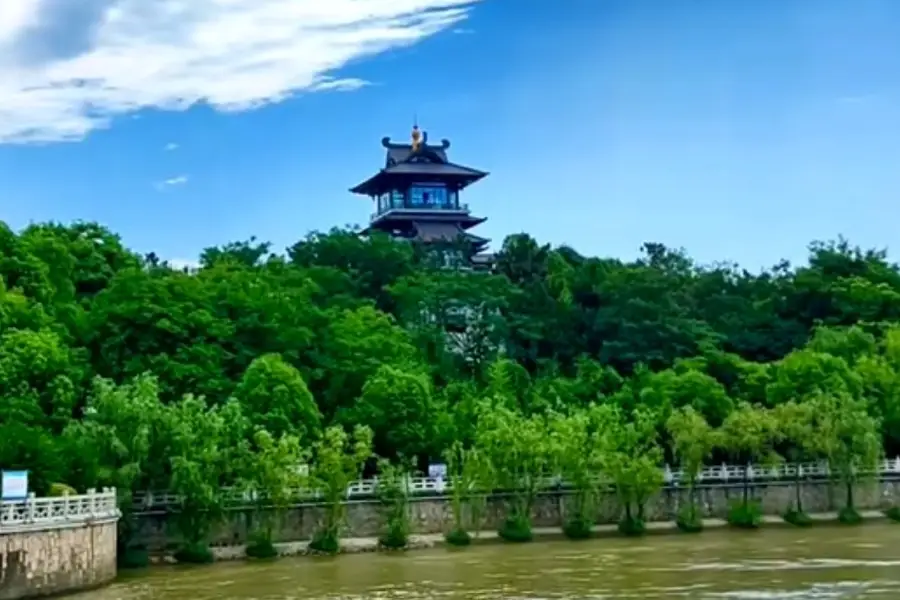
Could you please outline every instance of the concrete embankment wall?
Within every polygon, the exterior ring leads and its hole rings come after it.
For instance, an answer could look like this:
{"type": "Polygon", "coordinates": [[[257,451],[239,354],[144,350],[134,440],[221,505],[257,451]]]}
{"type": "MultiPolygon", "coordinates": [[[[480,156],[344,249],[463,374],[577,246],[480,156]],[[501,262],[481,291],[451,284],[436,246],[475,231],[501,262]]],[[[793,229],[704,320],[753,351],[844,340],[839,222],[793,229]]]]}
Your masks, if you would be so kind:
{"type": "Polygon", "coordinates": [[[91,489],[84,495],[45,498],[30,496],[24,501],[0,502],[0,600],[12,600],[53,595],[101,586],[115,579],[117,568],[117,522],[120,516],[115,489],[107,488],[100,492],[91,489]]]}
{"type": "MultiPolygon", "coordinates": [[[[419,497],[411,499],[411,517],[413,533],[439,533],[448,530],[452,524],[451,504],[447,497],[419,497]]],[[[275,542],[289,542],[310,539],[324,513],[323,506],[305,504],[290,508],[275,532],[275,542]]],[[[155,552],[163,551],[178,538],[170,515],[162,512],[139,514],[136,542],[155,552]]],[[[369,537],[379,535],[383,521],[378,503],[372,500],[357,500],[347,504],[348,529],[345,537],[369,537]]],[[[732,502],[739,500],[744,492],[740,483],[699,486],[696,492],[704,517],[724,518],[732,502]]],[[[883,508],[900,503],[900,480],[861,483],[854,490],[855,505],[861,510],[883,508]]],[[[825,482],[809,482],[802,485],[801,496],[805,512],[812,513],[832,511],[843,506],[845,491],[841,486],[831,486],[825,482]]],[[[796,490],[790,482],[753,483],[750,490],[751,496],[760,501],[765,514],[781,515],[794,501],[796,490]]],[[[231,510],[218,528],[212,540],[214,546],[240,545],[246,543],[253,528],[253,512],[248,510],[231,510]]],[[[664,489],[646,504],[646,518],[652,521],[672,521],[687,501],[685,488],[669,487],[664,489]]],[[[533,509],[533,525],[537,527],[559,526],[563,522],[569,495],[564,492],[548,492],[540,495],[533,509]]],[[[506,498],[498,496],[489,499],[481,529],[496,529],[504,518],[506,498]]],[[[616,523],[620,513],[617,499],[611,494],[602,498],[597,509],[597,523],[616,523]]]]}
{"type": "Polygon", "coordinates": [[[116,576],[116,520],[96,523],[36,528],[7,532],[0,531],[0,600],[10,600],[51,595],[95,587],[112,581],[116,576]]]}

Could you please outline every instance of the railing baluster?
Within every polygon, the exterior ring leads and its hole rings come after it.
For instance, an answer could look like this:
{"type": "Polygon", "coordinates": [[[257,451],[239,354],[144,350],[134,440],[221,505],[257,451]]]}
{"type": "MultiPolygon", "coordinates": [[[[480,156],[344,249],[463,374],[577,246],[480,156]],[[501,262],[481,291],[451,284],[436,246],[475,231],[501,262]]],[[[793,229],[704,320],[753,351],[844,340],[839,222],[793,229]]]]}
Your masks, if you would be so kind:
{"type": "Polygon", "coordinates": [[[56,523],[86,523],[96,519],[118,519],[120,515],[114,488],[105,488],[102,492],[91,491],[83,495],[64,495],[60,497],[37,497],[32,493],[23,501],[3,501],[0,505],[0,519],[4,532],[14,531],[18,528],[26,528],[56,523]]]}

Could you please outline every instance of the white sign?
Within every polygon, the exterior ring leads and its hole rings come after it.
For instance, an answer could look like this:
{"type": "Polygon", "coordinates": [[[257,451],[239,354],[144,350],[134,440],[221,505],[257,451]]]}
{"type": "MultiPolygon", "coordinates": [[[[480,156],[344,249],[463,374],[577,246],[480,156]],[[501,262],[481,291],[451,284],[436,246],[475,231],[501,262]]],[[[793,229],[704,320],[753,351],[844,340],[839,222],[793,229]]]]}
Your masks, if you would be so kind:
{"type": "Polygon", "coordinates": [[[437,464],[430,464],[428,468],[428,476],[432,478],[442,478],[446,477],[447,469],[446,464],[439,463],[437,464]]]}
{"type": "Polygon", "coordinates": [[[2,500],[25,500],[28,496],[28,471],[2,471],[2,500]]]}

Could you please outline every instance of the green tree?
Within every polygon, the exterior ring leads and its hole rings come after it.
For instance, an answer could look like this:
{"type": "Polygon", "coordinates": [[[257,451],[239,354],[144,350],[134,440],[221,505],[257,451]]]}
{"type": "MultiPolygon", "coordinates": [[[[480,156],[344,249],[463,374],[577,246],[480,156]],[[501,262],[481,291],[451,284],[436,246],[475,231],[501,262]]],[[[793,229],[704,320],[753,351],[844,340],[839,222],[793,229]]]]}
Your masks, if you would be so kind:
{"type": "Polygon", "coordinates": [[[359,397],[366,381],[371,377],[385,364],[407,369],[419,363],[419,355],[407,331],[398,326],[390,316],[370,307],[363,307],[353,310],[342,310],[330,314],[327,328],[323,335],[317,368],[322,378],[323,393],[317,396],[321,402],[322,411],[327,418],[333,416],[342,408],[352,406],[359,397]]]}
{"type": "Polygon", "coordinates": [[[333,426],[326,429],[321,439],[314,443],[309,478],[310,484],[325,503],[325,513],[323,522],[319,526],[310,545],[316,551],[335,554],[339,549],[339,539],[345,520],[345,500],[349,485],[360,477],[364,463],[372,456],[372,432],[368,427],[356,426],[351,437],[341,427],[333,426]]]}
{"type": "Polygon", "coordinates": [[[286,435],[292,435],[304,440],[314,439],[319,435],[322,424],[322,418],[315,401],[300,372],[286,362],[277,354],[266,354],[253,361],[239,382],[234,395],[240,403],[244,414],[253,426],[262,428],[277,438],[286,435]]]}
{"type": "Polygon", "coordinates": [[[786,511],[785,519],[798,525],[807,525],[812,523],[804,511],[802,500],[802,484],[804,480],[801,463],[815,460],[820,457],[818,450],[820,445],[815,421],[816,417],[814,404],[807,402],[800,402],[791,401],[774,407],[773,416],[779,429],[781,441],[786,447],[786,457],[793,463],[799,465],[794,474],[795,490],[795,504],[786,511]]]}
{"type": "Polygon", "coordinates": [[[177,560],[185,562],[210,562],[212,558],[207,546],[209,538],[227,506],[229,490],[222,486],[223,481],[237,481],[242,465],[246,464],[249,449],[247,441],[249,425],[236,402],[229,402],[219,407],[207,408],[202,399],[188,396],[170,406],[168,415],[170,431],[171,490],[179,496],[180,500],[175,521],[185,543],[176,554],[177,560]]]}
{"type": "Polygon", "coordinates": [[[726,419],[720,429],[720,440],[723,448],[736,463],[744,466],[741,503],[733,508],[729,518],[733,525],[744,527],[757,527],[761,520],[760,508],[755,502],[751,504],[750,493],[751,470],[754,466],[758,469],[760,465],[769,466],[775,463],[779,458],[775,451],[779,436],[778,423],[772,412],[764,408],[751,406],[747,403],[741,403],[726,419]]]}
{"type": "Polygon", "coordinates": [[[410,525],[409,504],[409,478],[410,468],[402,459],[398,465],[383,459],[379,462],[379,476],[376,488],[376,495],[382,507],[384,521],[384,529],[379,538],[379,543],[383,548],[392,549],[401,549],[406,547],[408,543],[410,525]]]}
{"type": "Polygon", "coordinates": [[[394,457],[398,454],[409,457],[425,456],[433,449],[437,456],[441,450],[434,448],[435,441],[439,439],[437,415],[444,411],[435,401],[430,380],[422,374],[403,371],[388,365],[379,368],[363,387],[361,396],[355,405],[344,412],[342,420],[350,424],[364,424],[372,428],[376,453],[384,457],[394,457]]]}
{"type": "Polygon", "coordinates": [[[865,402],[844,394],[823,394],[811,400],[812,407],[815,417],[815,427],[819,450],[828,462],[829,468],[846,489],[846,503],[841,512],[841,520],[848,522],[858,522],[860,518],[855,506],[854,491],[855,486],[861,479],[872,476],[878,466],[882,453],[879,421],[869,414],[865,402]]]}
{"type": "Polygon", "coordinates": [[[672,413],[666,423],[666,428],[671,438],[673,453],[687,482],[688,490],[688,509],[678,516],[678,524],[681,529],[687,531],[699,531],[702,527],[702,518],[698,513],[696,497],[696,485],[705,461],[709,459],[718,442],[715,430],[711,427],[702,414],[690,406],[683,406],[672,413]]]}
{"type": "Polygon", "coordinates": [[[467,448],[459,441],[454,441],[444,454],[449,482],[453,521],[453,528],[444,535],[448,542],[455,545],[468,545],[472,539],[467,529],[473,528],[477,534],[480,528],[487,494],[490,490],[491,475],[490,468],[477,448],[467,448]]]}
{"type": "Polygon", "coordinates": [[[563,531],[569,538],[578,539],[590,537],[595,520],[594,516],[597,505],[597,498],[603,483],[601,476],[611,450],[610,446],[612,441],[607,432],[615,424],[616,414],[609,405],[593,405],[583,409],[577,410],[568,415],[554,415],[550,417],[549,432],[552,443],[551,449],[555,454],[553,461],[565,483],[574,489],[571,504],[567,502],[563,531]]]}
{"type": "Polygon", "coordinates": [[[293,435],[283,434],[277,438],[265,429],[256,429],[253,438],[253,452],[246,457],[247,462],[242,471],[240,488],[247,491],[254,500],[256,529],[247,551],[248,555],[259,558],[269,558],[278,555],[273,545],[274,529],[282,523],[285,510],[299,498],[299,490],[306,482],[301,470],[302,466],[306,464],[308,457],[301,446],[299,438],[293,435]]]}
{"type": "Polygon", "coordinates": [[[488,462],[496,487],[508,491],[511,495],[506,518],[498,533],[507,541],[531,541],[531,511],[538,492],[552,464],[553,454],[547,435],[547,424],[544,418],[538,415],[527,417],[502,405],[484,405],[479,415],[476,436],[476,446],[488,462]]]}
{"type": "Polygon", "coordinates": [[[607,432],[611,439],[609,451],[604,453],[604,472],[608,474],[616,490],[623,513],[619,525],[620,531],[629,535],[642,534],[645,528],[645,506],[647,501],[663,484],[662,453],[657,440],[658,416],[654,411],[639,409],[632,414],[632,419],[628,419],[619,411],[611,422],[607,432]]]}
{"type": "MultiPolygon", "coordinates": [[[[119,521],[118,536],[121,557],[127,561],[129,552],[144,550],[133,546],[134,521],[132,500],[134,492],[168,485],[168,477],[156,467],[157,455],[166,453],[164,407],[160,402],[156,380],[148,373],[120,386],[108,380],[96,379],[81,421],[73,421],[66,427],[61,440],[68,459],[68,483],[79,489],[109,487],[116,487],[122,517],[119,521]]],[[[139,562],[144,562],[142,558],[134,558],[139,562]]]]}

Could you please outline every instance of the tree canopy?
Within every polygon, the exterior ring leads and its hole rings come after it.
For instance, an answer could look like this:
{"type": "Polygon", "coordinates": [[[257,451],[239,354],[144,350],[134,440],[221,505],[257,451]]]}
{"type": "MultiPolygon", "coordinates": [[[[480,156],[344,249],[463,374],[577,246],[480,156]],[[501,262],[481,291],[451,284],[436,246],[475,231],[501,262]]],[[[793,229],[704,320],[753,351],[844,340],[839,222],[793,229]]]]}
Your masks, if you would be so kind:
{"type": "MultiPolygon", "coordinates": [[[[786,441],[771,431],[779,415],[806,414],[793,409],[799,402],[819,407],[819,424],[834,431],[829,445],[814,449],[805,438],[797,455],[816,454],[842,468],[876,452],[900,451],[900,270],[882,251],[857,249],[844,240],[810,244],[808,262],[795,266],[783,263],[756,273],[729,264],[701,265],[679,250],[648,242],[637,260],[582,256],[571,248],[543,245],[523,233],[504,240],[493,273],[439,269],[416,248],[378,234],[364,239],[345,229],[309,235],[281,254],[254,238],[203,250],[198,269],[177,269],[154,254],[135,254],[112,232],[95,223],[30,225],[17,233],[0,222],[0,465],[30,470],[38,493],[57,482],[79,487],[114,485],[134,490],[163,487],[198,490],[200,503],[216,487],[247,477],[235,471],[248,454],[297,456],[322,444],[326,427],[368,428],[380,457],[439,461],[450,449],[505,435],[519,448],[516,478],[530,478],[560,455],[578,455],[577,445],[565,451],[536,444],[543,432],[577,432],[570,445],[596,439],[592,416],[614,410],[617,435],[604,467],[620,475],[622,493],[633,499],[644,494],[635,482],[646,462],[685,461],[693,472],[711,452],[747,461],[782,451],[786,441]],[[714,450],[706,427],[735,433],[714,450]],[[585,415],[567,424],[558,420],[576,413],[585,415]],[[857,429],[869,437],[851,441],[857,429]],[[637,446],[654,449],[635,456],[637,446]]],[[[600,458],[585,454],[584,461],[601,464],[600,458]]]]}

